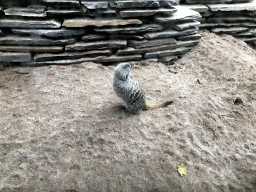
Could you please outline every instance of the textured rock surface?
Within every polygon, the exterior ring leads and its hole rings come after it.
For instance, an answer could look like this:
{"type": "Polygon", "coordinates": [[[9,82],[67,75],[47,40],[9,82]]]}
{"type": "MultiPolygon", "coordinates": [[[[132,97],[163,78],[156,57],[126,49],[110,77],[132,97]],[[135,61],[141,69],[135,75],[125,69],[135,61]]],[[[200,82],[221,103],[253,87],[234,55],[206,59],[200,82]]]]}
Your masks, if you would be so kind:
{"type": "Polygon", "coordinates": [[[117,49],[118,48],[122,49],[126,47],[127,43],[127,41],[125,40],[110,40],[108,41],[99,41],[95,42],[81,43],[76,43],[71,45],[67,45],[66,48],[67,51],[80,51],[85,50],[102,49],[106,49],[113,48],[117,49]]]}
{"type": "Polygon", "coordinates": [[[142,24],[142,22],[140,20],[136,19],[123,20],[119,19],[107,19],[95,20],[87,18],[83,18],[85,19],[68,19],[64,20],[63,26],[68,27],[78,27],[95,26],[99,27],[106,26],[112,26],[127,25],[138,24],[142,24]]]}
{"type": "Polygon", "coordinates": [[[4,37],[0,37],[0,45],[14,45],[12,44],[21,45],[62,45],[71,44],[75,42],[75,39],[72,38],[68,39],[55,40],[43,38],[33,38],[29,37],[11,36],[6,36],[4,37]]]}
{"type": "Polygon", "coordinates": [[[59,52],[63,51],[64,47],[58,46],[50,46],[46,47],[42,46],[1,46],[0,44],[0,51],[15,52],[13,51],[18,52],[31,52],[29,51],[38,52],[59,52]]]}
{"type": "Polygon", "coordinates": [[[169,38],[171,39],[166,39],[152,40],[136,41],[129,41],[128,44],[129,47],[138,48],[152,47],[161,45],[170,44],[175,44],[177,43],[175,39],[173,38],[169,38]]]}
{"type": "Polygon", "coordinates": [[[147,53],[192,46],[196,44],[193,42],[186,42],[186,40],[200,38],[200,36],[194,37],[188,37],[181,42],[177,42],[178,37],[194,35],[198,33],[197,22],[200,16],[197,12],[178,6],[180,0],[116,0],[112,1],[104,0],[95,1],[77,0],[43,0],[33,3],[32,0],[25,0],[28,4],[25,3],[19,6],[15,6],[14,0],[9,0],[11,5],[5,5],[0,18],[0,51],[17,52],[31,52],[31,59],[30,66],[35,65],[44,65],[43,62],[47,62],[46,65],[55,64],[72,64],[72,58],[75,63],[81,63],[86,61],[80,58],[95,57],[87,61],[95,61],[97,56],[97,62],[108,63],[145,59],[143,54],[147,53]],[[159,22],[162,18],[164,22],[159,22]]]}
{"type": "Polygon", "coordinates": [[[171,7],[179,4],[179,0],[168,0],[170,1],[162,0],[128,0],[124,1],[114,1],[116,9],[117,8],[150,8],[167,7],[171,7]]]}
{"type": "Polygon", "coordinates": [[[140,10],[126,10],[120,11],[120,16],[124,18],[127,17],[146,17],[154,15],[158,13],[160,13],[166,15],[171,15],[177,11],[177,9],[173,8],[171,9],[159,9],[151,10],[153,9],[144,10],[146,9],[140,10]]]}
{"type": "Polygon", "coordinates": [[[108,1],[81,1],[82,5],[83,5],[88,9],[104,9],[108,8],[108,3],[109,5],[108,1]]]}
{"type": "Polygon", "coordinates": [[[29,53],[20,53],[4,52],[0,52],[0,61],[9,62],[27,62],[31,61],[31,54],[29,53]]]}
{"type": "Polygon", "coordinates": [[[190,50],[192,49],[190,48],[179,48],[172,50],[168,50],[155,52],[149,53],[145,53],[144,57],[147,58],[163,57],[167,56],[180,55],[181,55],[189,51],[190,50]]]}
{"type": "Polygon", "coordinates": [[[4,19],[0,19],[0,27],[6,28],[4,27],[13,28],[34,28],[38,29],[51,28],[59,28],[61,27],[61,23],[54,20],[42,20],[44,21],[36,20],[28,20],[4,19]]]}
{"type": "Polygon", "coordinates": [[[186,30],[180,31],[174,30],[172,29],[161,32],[151,33],[146,33],[145,36],[146,39],[164,38],[175,37],[184,36],[196,33],[200,30],[196,27],[191,28],[186,30]]]}
{"type": "Polygon", "coordinates": [[[30,17],[46,17],[47,13],[46,15],[45,9],[28,8],[11,8],[4,10],[5,15],[15,16],[30,17]]]}
{"type": "Polygon", "coordinates": [[[121,28],[123,27],[115,28],[98,28],[94,29],[95,32],[99,32],[104,33],[102,32],[113,33],[120,33],[133,34],[147,32],[156,31],[160,31],[164,29],[164,27],[160,25],[156,24],[152,24],[150,25],[143,25],[139,27],[125,27],[121,28]]]}
{"type": "Polygon", "coordinates": [[[178,6],[180,7],[176,7],[177,11],[172,16],[168,17],[157,17],[155,18],[156,22],[163,22],[174,23],[190,21],[196,20],[200,18],[201,18],[201,16],[198,12],[182,7],[178,6]]]}
{"type": "Polygon", "coordinates": [[[82,58],[90,57],[105,56],[109,56],[111,55],[111,51],[109,50],[93,50],[95,51],[81,52],[71,53],[53,54],[39,54],[35,55],[34,60],[37,62],[44,61],[61,60],[77,59],[82,58]]]}
{"type": "Polygon", "coordinates": [[[49,37],[61,37],[76,36],[85,34],[85,29],[83,28],[79,29],[60,29],[54,30],[48,29],[44,30],[40,29],[12,29],[12,32],[16,34],[24,34],[35,35],[39,35],[49,37]]]}
{"type": "Polygon", "coordinates": [[[247,3],[235,4],[223,4],[209,5],[210,10],[215,12],[218,11],[256,11],[256,9],[255,2],[251,3],[247,3]]]}

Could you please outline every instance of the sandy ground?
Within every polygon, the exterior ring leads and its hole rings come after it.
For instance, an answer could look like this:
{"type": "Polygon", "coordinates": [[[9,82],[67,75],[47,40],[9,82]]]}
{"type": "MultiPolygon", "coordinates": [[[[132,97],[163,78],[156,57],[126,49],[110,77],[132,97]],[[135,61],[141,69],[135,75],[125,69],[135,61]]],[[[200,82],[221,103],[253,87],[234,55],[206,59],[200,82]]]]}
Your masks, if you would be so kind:
{"type": "Polygon", "coordinates": [[[69,66],[53,66],[34,68],[27,74],[18,74],[15,68],[9,68],[0,73],[0,191],[134,191],[154,191],[197,192],[214,191],[251,192],[256,191],[256,114],[256,59],[255,52],[245,43],[227,35],[221,36],[205,32],[201,41],[195,49],[187,54],[173,66],[167,66],[161,63],[137,62],[134,67],[132,77],[140,82],[145,88],[148,100],[152,102],[160,102],[168,100],[175,100],[174,104],[166,108],[150,111],[143,111],[138,115],[130,115],[121,108],[122,101],[114,94],[111,83],[113,66],[107,67],[91,63],[69,66]],[[187,168],[187,175],[182,177],[177,171],[177,167],[182,162],[187,168]],[[176,74],[172,73],[173,69],[180,71],[176,74]]]}

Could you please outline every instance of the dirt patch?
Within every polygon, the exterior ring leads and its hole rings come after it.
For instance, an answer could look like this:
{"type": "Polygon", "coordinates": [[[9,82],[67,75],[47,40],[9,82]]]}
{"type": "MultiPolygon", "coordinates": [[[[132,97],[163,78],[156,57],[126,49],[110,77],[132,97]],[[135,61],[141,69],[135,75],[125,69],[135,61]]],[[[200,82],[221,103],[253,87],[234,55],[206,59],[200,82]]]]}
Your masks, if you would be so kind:
{"type": "Polygon", "coordinates": [[[122,101],[115,96],[111,85],[113,66],[109,67],[88,63],[80,65],[66,66],[55,66],[35,68],[28,74],[14,73],[12,68],[0,72],[0,119],[1,125],[0,136],[0,191],[178,191],[256,191],[256,130],[255,126],[256,122],[256,61],[255,52],[245,43],[227,35],[219,36],[205,32],[200,43],[173,66],[167,66],[160,63],[138,62],[134,67],[132,77],[140,82],[145,88],[148,100],[155,102],[170,100],[176,101],[171,106],[153,111],[143,111],[138,115],[130,115],[121,108],[122,101]],[[183,162],[189,173],[185,176],[181,177],[177,171],[177,166],[183,162]],[[176,74],[171,72],[180,71],[176,74]]]}

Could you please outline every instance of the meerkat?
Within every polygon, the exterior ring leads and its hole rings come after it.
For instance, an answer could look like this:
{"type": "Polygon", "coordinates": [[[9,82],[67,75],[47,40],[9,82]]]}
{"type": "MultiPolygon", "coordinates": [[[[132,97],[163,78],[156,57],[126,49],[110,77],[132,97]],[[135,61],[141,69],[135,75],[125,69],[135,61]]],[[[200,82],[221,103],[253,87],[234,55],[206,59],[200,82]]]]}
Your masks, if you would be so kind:
{"type": "Polygon", "coordinates": [[[131,113],[134,114],[138,113],[141,110],[149,110],[167,106],[173,103],[173,101],[168,101],[163,103],[155,104],[150,104],[146,101],[144,88],[143,88],[141,84],[134,80],[130,77],[131,75],[132,68],[134,65],[133,61],[129,63],[121,63],[117,65],[114,69],[114,72],[112,82],[113,87],[116,95],[122,99],[124,101],[126,110],[131,113]]]}

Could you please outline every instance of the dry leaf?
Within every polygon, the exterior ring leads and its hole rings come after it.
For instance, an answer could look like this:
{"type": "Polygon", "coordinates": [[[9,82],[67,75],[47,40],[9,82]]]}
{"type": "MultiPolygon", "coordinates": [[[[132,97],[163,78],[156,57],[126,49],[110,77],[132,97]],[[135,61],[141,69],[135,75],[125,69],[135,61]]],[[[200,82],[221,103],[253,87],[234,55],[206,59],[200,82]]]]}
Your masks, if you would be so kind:
{"type": "Polygon", "coordinates": [[[187,174],[187,169],[184,165],[183,163],[182,163],[178,165],[178,171],[180,174],[182,176],[187,174]]]}

